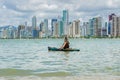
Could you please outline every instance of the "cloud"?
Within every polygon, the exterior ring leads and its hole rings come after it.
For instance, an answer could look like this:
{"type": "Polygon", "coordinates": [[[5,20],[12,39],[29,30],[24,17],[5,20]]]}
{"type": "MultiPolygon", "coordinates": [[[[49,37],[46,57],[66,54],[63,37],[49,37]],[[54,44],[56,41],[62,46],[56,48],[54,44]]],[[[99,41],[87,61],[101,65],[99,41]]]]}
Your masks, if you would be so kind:
{"type": "Polygon", "coordinates": [[[82,17],[82,20],[88,20],[88,19],[98,15],[102,16],[107,18],[109,14],[114,13],[118,14],[119,16],[120,11],[119,6],[120,8],[120,0],[51,0],[53,1],[49,0],[0,0],[0,13],[1,17],[0,22],[0,26],[3,25],[11,24],[15,25],[19,25],[20,23],[24,23],[26,21],[31,24],[31,20],[32,16],[36,15],[39,22],[45,18],[50,18],[48,19],[54,18],[58,16],[62,16],[62,10],[64,9],[68,9],[69,11],[70,17],[70,21],[74,20],[75,19],[81,19],[82,17]]]}

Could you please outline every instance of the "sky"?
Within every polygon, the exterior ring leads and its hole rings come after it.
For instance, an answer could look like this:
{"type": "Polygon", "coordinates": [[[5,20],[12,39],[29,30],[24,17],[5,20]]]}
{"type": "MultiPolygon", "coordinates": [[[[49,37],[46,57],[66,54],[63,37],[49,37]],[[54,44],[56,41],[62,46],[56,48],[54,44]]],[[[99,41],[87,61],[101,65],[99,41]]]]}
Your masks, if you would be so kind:
{"type": "Polygon", "coordinates": [[[46,19],[58,18],[58,16],[62,16],[62,12],[64,9],[68,9],[69,11],[69,20],[72,21],[78,19],[80,19],[82,23],[82,21],[87,21],[91,18],[95,17],[99,17],[100,16],[107,20],[109,14],[114,13],[119,16],[120,14],[120,0],[0,0],[0,26],[8,25],[12,25],[16,26],[20,24],[24,24],[25,21],[27,21],[29,26],[30,24],[31,26],[32,17],[34,16],[38,17],[37,18],[38,25],[43,19],[48,18],[46,19]]]}

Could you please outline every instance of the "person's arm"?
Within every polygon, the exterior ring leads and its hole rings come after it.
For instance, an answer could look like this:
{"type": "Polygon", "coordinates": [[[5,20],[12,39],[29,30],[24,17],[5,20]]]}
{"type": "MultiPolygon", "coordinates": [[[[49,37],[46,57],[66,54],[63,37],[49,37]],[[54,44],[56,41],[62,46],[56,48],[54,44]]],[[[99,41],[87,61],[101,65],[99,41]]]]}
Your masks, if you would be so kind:
{"type": "Polygon", "coordinates": [[[60,49],[63,49],[66,44],[66,42],[64,42],[64,43],[61,47],[60,49]]]}

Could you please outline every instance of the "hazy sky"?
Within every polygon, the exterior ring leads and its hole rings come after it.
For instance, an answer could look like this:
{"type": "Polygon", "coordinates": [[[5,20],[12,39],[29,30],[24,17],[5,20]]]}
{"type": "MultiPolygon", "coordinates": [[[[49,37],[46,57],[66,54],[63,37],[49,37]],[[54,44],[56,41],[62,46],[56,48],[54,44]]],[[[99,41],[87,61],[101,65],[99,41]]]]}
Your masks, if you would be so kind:
{"type": "Polygon", "coordinates": [[[57,18],[58,16],[62,16],[62,10],[67,9],[69,10],[69,14],[70,16],[69,18],[71,21],[76,19],[80,19],[82,21],[86,21],[90,18],[98,16],[103,16],[101,17],[107,18],[109,14],[113,13],[113,12],[117,14],[118,16],[120,13],[120,0],[0,0],[0,26],[11,24],[12,25],[14,25],[23,24],[26,20],[30,26],[31,24],[31,20],[32,16],[36,15],[38,22],[39,22],[45,18],[51,19],[52,18],[57,18]]]}

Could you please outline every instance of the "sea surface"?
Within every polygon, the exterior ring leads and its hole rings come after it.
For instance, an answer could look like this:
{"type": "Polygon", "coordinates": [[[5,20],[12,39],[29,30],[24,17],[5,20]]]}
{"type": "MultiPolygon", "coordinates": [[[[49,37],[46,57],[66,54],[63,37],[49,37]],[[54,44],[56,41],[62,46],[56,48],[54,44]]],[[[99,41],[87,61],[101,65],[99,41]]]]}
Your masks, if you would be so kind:
{"type": "Polygon", "coordinates": [[[106,78],[106,80],[115,80],[120,80],[120,39],[85,39],[76,38],[72,39],[69,39],[71,48],[76,48],[81,50],[79,52],[75,52],[53,51],[48,51],[48,46],[54,47],[58,47],[59,48],[63,43],[64,39],[0,39],[0,80],[40,80],[44,79],[51,80],[77,80],[81,79],[82,80],[93,80],[91,79],[98,80],[102,80],[106,78]],[[100,77],[101,75],[101,79],[97,79],[100,77]]]}

